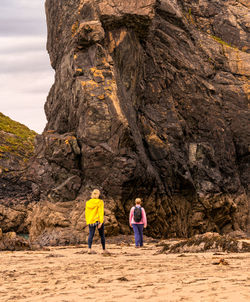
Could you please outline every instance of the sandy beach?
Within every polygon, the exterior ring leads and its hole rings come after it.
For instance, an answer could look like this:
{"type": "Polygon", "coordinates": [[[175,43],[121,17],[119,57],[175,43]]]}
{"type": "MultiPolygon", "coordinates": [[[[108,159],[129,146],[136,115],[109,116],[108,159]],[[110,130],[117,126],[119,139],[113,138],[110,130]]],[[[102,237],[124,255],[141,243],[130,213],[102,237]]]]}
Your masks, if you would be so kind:
{"type": "Polygon", "coordinates": [[[23,302],[58,301],[62,302],[99,301],[111,302],[118,301],[132,301],[136,299],[143,301],[212,301],[250,301],[250,257],[249,253],[238,254],[234,253],[203,253],[181,254],[158,254],[160,247],[155,243],[146,242],[143,248],[135,248],[133,244],[121,243],[107,244],[107,248],[112,254],[108,256],[102,254],[100,242],[93,245],[96,254],[87,254],[87,245],[64,247],[50,247],[41,251],[0,252],[0,292],[1,302],[23,302]],[[217,264],[221,258],[225,259],[227,265],[217,264]]]}

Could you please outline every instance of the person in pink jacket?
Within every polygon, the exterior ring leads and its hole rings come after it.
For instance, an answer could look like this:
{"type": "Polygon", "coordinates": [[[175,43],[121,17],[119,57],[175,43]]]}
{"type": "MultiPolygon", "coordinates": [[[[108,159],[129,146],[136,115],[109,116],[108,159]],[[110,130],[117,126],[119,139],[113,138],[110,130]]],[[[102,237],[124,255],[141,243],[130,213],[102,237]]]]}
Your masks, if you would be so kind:
{"type": "Polygon", "coordinates": [[[146,213],[143,207],[141,207],[141,200],[140,198],[136,198],[135,201],[135,206],[132,207],[130,211],[129,219],[129,223],[131,227],[132,227],[134,231],[135,241],[135,246],[138,247],[142,247],[143,245],[143,230],[144,226],[146,229],[147,225],[147,222],[146,213]]]}

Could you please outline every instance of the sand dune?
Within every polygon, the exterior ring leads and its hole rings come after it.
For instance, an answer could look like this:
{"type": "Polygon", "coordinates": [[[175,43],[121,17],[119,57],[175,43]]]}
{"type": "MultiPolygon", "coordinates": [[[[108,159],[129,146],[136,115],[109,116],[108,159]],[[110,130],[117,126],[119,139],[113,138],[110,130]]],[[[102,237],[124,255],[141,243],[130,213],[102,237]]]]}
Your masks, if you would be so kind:
{"type": "Polygon", "coordinates": [[[116,301],[127,302],[136,299],[143,301],[217,301],[250,301],[250,253],[237,254],[227,253],[157,254],[159,248],[153,243],[146,243],[143,248],[136,249],[133,245],[114,243],[107,246],[112,255],[107,256],[101,255],[101,248],[99,243],[95,243],[93,247],[97,253],[93,255],[87,254],[87,246],[69,247],[55,247],[40,251],[0,252],[0,302],[28,301],[37,302],[44,301],[48,302],[55,301],[65,302],[98,301],[112,302],[116,301]],[[215,265],[222,257],[229,265],[215,265]]]}

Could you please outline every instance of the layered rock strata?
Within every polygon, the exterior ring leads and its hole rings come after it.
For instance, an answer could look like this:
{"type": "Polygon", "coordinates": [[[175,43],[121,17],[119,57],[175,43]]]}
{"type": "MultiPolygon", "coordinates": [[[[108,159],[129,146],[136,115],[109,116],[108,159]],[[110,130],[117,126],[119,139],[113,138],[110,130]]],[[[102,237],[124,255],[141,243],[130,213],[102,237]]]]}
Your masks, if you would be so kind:
{"type": "Polygon", "coordinates": [[[250,68],[249,27],[249,5],[247,1],[131,0],[126,1],[114,0],[79,0],[61,1],[46,0],[46,9],[48,29],[48,41],[47,46],[52,66],[55,70],[55,82],[50,91],[45,107],[48,123],[37,145],[38,160],[31,165],[30,174],[35,181],[41,198],[51,203],[72,202],[77,198],[83,201],[87,199],[92,188],[101,188],[106,207],[114,217],[113,221],[117,232],[128,232],[127,216],[136,196],[141,197],[148,216],[149,227],[146,233],[153,236],[175,236],[184,237],[208,231],[228,232],[238,230],[247,231],[249,207],[249,130],[249,72],[250,68]]]}

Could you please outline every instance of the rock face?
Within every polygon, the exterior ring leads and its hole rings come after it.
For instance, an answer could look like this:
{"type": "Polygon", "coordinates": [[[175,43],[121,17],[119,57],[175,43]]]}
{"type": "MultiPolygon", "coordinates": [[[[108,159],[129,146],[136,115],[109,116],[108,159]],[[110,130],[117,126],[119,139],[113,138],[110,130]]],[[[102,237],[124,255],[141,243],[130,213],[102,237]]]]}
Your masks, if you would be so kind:
{"type": "Polygon", "coordinates": [[[33,193],[31,188],[32,183],[25,178],[26,165],[28,161],[34,154],[34,142],[36,133],[25,126],[12,120],[8,117],[0,113],[0,192],[0,227],[5,232],[27,233],[29,227],[26,221],[28,214],[33,208],[29,204],[38,198],[33,193]]]}
{"type": "Polygon", "coordinates": [[[38,160],[31,165],[29,172],[42,199],[52,203],[72,201],[76,198],[85,200],[93,188],[100,188],[106,206],[114,217],[117,232],[128,232],[127,216],[135,198],[141,197],[148,216],[149,226],[146,234],[157,237],[165,236],[190,236],[208,231],[215,231],[223,233],[240,230],[247,231],[249,207],[249,143],[250,139],[249,124],[249,72],[250,68],[249,17],[249,5],[247,1],[169,0],[111,1],[101,0],[46,0],[46,9],[48,29],[48,39],[47,46],[52,66],[56,71],[55,82],[50,91],[45,107],[48,123],[37,144],[38,160]]]}
{"type": "Polygon", "coordinates": [[[24,239],[23,237],[17,236],[15,232],[11,232],[3,233],[1,227],[0,230],[0,251],[9,251],[26,250],[35,249],[35,247],[33,248],[28,240],[24,239]]]}
{"type": "MultiPolygon", "coordinates": [[[[37,243],[39,245],[44,246],[51,245],[49,246],[64,245],[86,243],[88,229],[86,225],[84,209],[84,202],[77,200],[73,201],[63,202],[54,202],[44,201],[36,204],[27,220],[30,221],[31,226],[29,230],[30,236],[30,240],[37,243]]],[[[117,222],[112,212],[105,208],[105,229],[107,234],[113,235],[117,235],[117,222]]]]}

